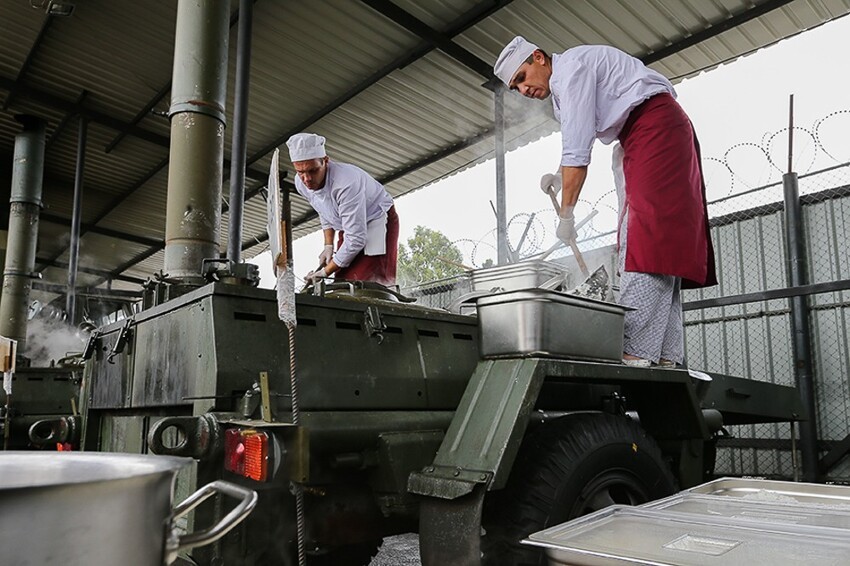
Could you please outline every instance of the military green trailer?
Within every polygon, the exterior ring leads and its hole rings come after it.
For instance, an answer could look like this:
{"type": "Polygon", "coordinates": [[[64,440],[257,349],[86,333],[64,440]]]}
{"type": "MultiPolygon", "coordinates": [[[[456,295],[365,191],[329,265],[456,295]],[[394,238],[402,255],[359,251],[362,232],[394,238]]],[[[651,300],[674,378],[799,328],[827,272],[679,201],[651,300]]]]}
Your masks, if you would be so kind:
{"type": "MultiPolygon", "coordinates": [[[[221,478],[254,488],[260,495],[259,505],[247,521],[216,544],[186,558],[202,564],[295,564],[299,524],[308,564],[367,565],[386,535],[419,531],[423,564],[542,564],[542,555],[518,542],[529,533],[614,503],[639,504],[701,482],[712,474],[716,438],[724,425],[804,419],[795,389],[723,375],[692,375],[686,370],[648,369],[538,355],[481,357],[479,319],[410,304],[391,290],[363,284],[338,285],[323,296],[298,294],[295,351],[298,423],[294,424],[287,326],[278,320],[275,292],[248,286],[210,283],[101,329],[93,343],[84,382],[84,449],[191,456],[197,462],[191,474],[180,479],[184,490],[221,478]],[[303,507],[296,506],[296,491],[303,493],[303,507]]],[[[212,505],[196,509],[195,525],[208,524],[225,510],[212,505]]]]}

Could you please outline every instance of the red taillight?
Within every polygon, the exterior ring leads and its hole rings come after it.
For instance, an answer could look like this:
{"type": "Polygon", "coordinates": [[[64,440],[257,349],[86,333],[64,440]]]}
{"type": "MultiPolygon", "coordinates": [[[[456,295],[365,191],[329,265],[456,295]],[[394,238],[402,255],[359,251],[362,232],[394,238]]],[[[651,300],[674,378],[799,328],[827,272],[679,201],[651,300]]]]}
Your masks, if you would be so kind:
{"type": "Polygon", "coordinates": [[[266,433],[254,430],[243,430],[235,428],[230,428],[225,430],[224,468],[228,471],[258,481],[263,481],[267,480],[268,460],[268,437],[266,433]]]}

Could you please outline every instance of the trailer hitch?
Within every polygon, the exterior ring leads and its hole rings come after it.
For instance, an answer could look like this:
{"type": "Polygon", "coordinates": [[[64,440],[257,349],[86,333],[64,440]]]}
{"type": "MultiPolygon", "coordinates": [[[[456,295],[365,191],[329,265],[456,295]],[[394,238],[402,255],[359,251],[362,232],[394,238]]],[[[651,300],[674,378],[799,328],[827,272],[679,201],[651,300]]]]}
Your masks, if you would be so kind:
{"type": "Polygon", "coordinates": [[[198,416],[167,417],[159,420],[153,424],[148,435],[148,445],[153,454],[190,457],[199,460],[203,460],[213,456],[220,451],[222,446],[220,429],[218,420],[210,413],[198,416]]]}
{"type": "Polygon", "coordinates": [[[79,442],[81,426],[81,416],[64,416],[58,418],[48,419],[44,419],[37,421],[31,425],[28,431],[28,438],[33,445],[40,447],[58,443],[75,445],[79,442]]]}

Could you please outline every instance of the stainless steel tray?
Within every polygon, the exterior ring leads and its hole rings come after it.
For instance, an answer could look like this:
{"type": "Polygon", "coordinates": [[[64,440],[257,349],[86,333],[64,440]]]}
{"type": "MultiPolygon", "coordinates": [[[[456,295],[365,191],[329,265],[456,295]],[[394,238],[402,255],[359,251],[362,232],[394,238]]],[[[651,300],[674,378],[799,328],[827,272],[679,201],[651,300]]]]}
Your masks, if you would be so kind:
{"type": "Polygon", "coordinates": [[[686,493],[743,498],[752,501],[759,501],[773,503],[797,503],[835,505],[850,505],[850,487],[842,486],[744,478],[743,478],[721,478],[684,491],[686,493]]]}
{"type": "Polygon", "coordinates": [[[495,294],[477,299],[480,335],[480,349],[482,357],[535,356],[559,357],[597,361],[620,361],[622,356],[624,314],[628,309],[619,305],[540,289],[526,289],[495,294]]]}
{"type": "Polygon", "coordinates": [[[643,508],[680,514],[687,514],[699,517],[723,518],[736,522],[742,521],[767,525],[801,525],[831,529],[837,535],[850,536],[850,503],[829,505],[817,503],[803,504],[795,500],[778,502],[767,500],[751,500],[744,497],[732,497],[713,495],[703,495],[692,493],[683,493],[668,498],[643,505],[643,508]]]}
{"type": "Polygon", "coordinates": [[[826,535],[820,529],[796,525],[791,528],[762,528],[742,522],[725,522],[721,519],[699,519],[691,515],[664,513],[650,509],[621,506],[613,506],[592,514],[529,536],[525,543],[545,548],[551,565],[592,566],[608,566],[612,564],[641,565],[753,566],[763,564],[774,566],[809,564],[826,565],[850,564],[850,537],[826,535]]]}
{"type": "Polygon", "coordinates": [[[556,263],[537,260],[539,261],[525,261],[513,264],[475,270],[471,272],[471,280],[474,291],[506,291],[538,287],[558,275],[565,275],[564,267],[556,263]]]}

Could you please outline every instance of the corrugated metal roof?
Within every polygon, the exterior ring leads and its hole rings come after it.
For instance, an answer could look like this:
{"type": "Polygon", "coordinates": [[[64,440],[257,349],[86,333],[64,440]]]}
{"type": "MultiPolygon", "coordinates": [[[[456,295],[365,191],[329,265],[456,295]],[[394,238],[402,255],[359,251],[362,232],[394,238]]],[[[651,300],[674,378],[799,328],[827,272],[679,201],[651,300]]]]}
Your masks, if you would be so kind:
{"type": "MultiPolygon", "coordinates": [[[[255,6],[247,153],[253,170],[266,171],[273,146],[291,132],[304,129],[326,135],[331,156],[360,165],[385,183],[392,194],[399,196],[493,156],[493,95],[481,86],[485,78],[361,1],[335,0],[312,2],[257,0],[255,6]]],[[[169,124],[162,115],[142,113],[134,131],[107,154],[103,148],[159,94],[164,94],[153,108],[160,113],[168,108],[176,8],[174,2],[139,3],[90,0],[78,2],[73,17],[53,20],[20,83],[8,111],[0,112],[0,155],[11,156],[14,135],[20,130],[11,113],[28,110],[50,120],[49,133],[81,103],[90,116],[83,217],[100,228],[161,242],[164,232],[169,124]]],[[[556,52],[583,43],[607,43],[640,57],[676,45],[705,30],[767,6],[774,8],[740,25],[675,52],[651,65],[675,80],[698,73],[849,12],[850,0],[807,0],[754,2],[747,0],[503,0],[499,2],[467,0],[393,0],[396,5],[489,64],[512,36],[522,33],[545,49],[556,52]]],[[[28,1],[0,2],[0,95],[5,99],[44,23],[45,13],[29,7],[28,1]]],[[[163,267],[161,249],[89,231],[83,238],[83,249],[90,251],[90,265],[109,272],[138,258],[146,259],[124,271],[125,277],[144,278],[163,267]]],[[[76,120],[72,120],[47,152],[45,202],[53,216],[70,218],[76,147],[76,120]]],[[[508,147],[517,147],[555,130],[548,102],[532,106],[537,112],[507,128],[508,147]]],[[[264,249],[265,213],[261,196],[246,203],[243,236],[248,256],[264,249]]],[[[66,225],[44,222],[38,256],[64,255],[66,225]]],[[[232,108],[236,29],[231,27],[228,108],[232,108]]],[[[311,209],[297,196],[292,208],[295,219],[311,218],[311,209]]],[[[515,94],[507,97],[507,118],[517,120],[515,94]]],[[[316,219],[300,223],[296,236],[316,229],[316,219]]],[[[44,275],[62,284],[61,268],[46,271],[44,275]]],[[[222,244],[227,240],[227,214],[222,217],[222,244]]],[[[249,189],[261,185],[263,174],[248,182],[249,189]]],[[[227,200],[228,178],[224,177],[223,196],[227,200]]],[[[229,157],[230,134],[224,143],[229,157]]]]}

